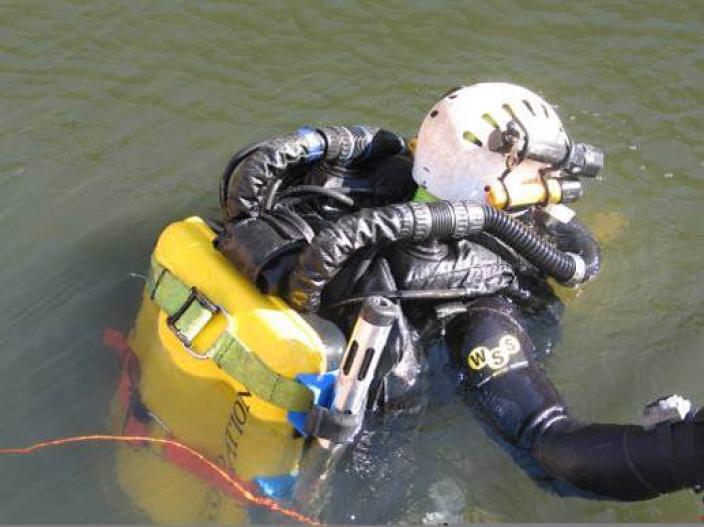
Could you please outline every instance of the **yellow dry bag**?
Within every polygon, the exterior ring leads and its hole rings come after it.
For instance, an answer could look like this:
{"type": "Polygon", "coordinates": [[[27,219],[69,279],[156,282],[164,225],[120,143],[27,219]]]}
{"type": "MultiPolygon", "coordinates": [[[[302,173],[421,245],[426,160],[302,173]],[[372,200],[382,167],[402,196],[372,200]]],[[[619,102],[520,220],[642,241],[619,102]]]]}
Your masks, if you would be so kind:
{"type": "MultiPolygon", "coordinates": [[[[261,295],[213,246],[214,232],[197,216],[167,226],[161,234],[154,250],[143,302],[128,341],[139,365],[138,391],[141,404],[150,412],[149,434],[168,435],[198,450],[247,481],[295,474],[304,442],[287,419],[287,411],[306,411],[312,403],[312,393],[295,379],[298,374],[322,374],[327,370],[325,345],[311,325],[277,296],[261,295]]],[[[241,522],[243,511],[231,500],[225,500],[201,481],[160,458],[159,452],[124,447],[118,453],[118,476],[123,488],[156,522],[186,523],[208,521],[241,522]],[[176,490],[179,486],[188,490],[189,503],[163,498],[164,489],[176,490]]]]}

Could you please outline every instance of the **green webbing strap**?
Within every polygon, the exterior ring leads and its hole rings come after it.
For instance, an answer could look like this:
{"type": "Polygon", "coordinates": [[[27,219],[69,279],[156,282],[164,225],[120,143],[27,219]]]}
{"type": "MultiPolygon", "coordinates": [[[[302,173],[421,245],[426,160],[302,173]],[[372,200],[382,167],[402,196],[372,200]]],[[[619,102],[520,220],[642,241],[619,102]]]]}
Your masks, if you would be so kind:
{"type": "Polygon", "coordinates": [[[229,375],[242,384],[255,395],[275,405],[291,411],[308,411],[312,406],[313,394],[305,386],[272,370],[234,335],[226,328],[206,352],[201,354],[190,349],[193,340],[220,309],[214,305],[195,288],[189,288],[164,267],[153,260],[146,288],[150,296],[161,309],[169,315],[168,324],[185,347],[189,354],[202,359],[211,359],[229,375]]]}
{"type": "Polygon", "coordinates": [[[303,385],[291,379],[275,373],[254,354],[244,346],[242,342],[225,330],[215,342],[211,349],[214,353],[213,359],[224,371],[237,380],[248,379],[245,381],[240,381],[256,395],[277,406],[293,411],[309,411],[313,401],[313,394],[303,385]]]}

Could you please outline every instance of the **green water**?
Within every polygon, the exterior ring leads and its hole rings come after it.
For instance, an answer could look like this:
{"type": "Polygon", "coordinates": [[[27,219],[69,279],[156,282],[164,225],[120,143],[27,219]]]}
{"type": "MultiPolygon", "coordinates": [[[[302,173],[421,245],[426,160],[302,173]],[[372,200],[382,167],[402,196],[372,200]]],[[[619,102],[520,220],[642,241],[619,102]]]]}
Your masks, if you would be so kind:
{"type": "MultiPolygon", "coordinates": [[[[646,401],[676,391],[704,403],[702,224],[704,217],[704,3],[698,1],[513,1],[435,2],[133,1],[3,0],[0,4],[0,242],[0,445],[21,445],[42,438],[106,430],[106,415],[119,370],[114,354],[101,343],[103,327],[128,330],[138,307],[141,283],[128,274],[144,271],[154,239],[166,223],[192,213],[214,214],[218,174],[233,151],[246,143],[306,124],[369,123],[412,136],[425,112],[449,87],[481,80],[508,80],[534,88],[555,104],[574,137],[604,146],[609,160],[603,181],[590,184],[577,210],[605,241],[601,279],[568,299],[563,338],[545,366],[576,416],[595,421],[634,421],[646,401]]],[[[635,505],[556,497],[541,491],[480,428],[459,399],[429,414],[419,426],[413,444],[403,446],[404,463],[391,463],[398,437],[369,455],[369,463],[388,463],[373,502],[358,502],[341,488],[328,516],[336,521],[417,522],[446,506],[463,520],[540,521],[696,521],[704,506],[688,491],[635,505]]],[[[28,458],[0,458],[0,522],[147,522],[150,517],[130,500],[116,482],[112,447],[89,447],[40,453],[28,458]]],[[[164,505],[189,498],[174,484],[160,490],[164,505]]],[[[271,524],[280,517],[255,516],[271,524]]]]}

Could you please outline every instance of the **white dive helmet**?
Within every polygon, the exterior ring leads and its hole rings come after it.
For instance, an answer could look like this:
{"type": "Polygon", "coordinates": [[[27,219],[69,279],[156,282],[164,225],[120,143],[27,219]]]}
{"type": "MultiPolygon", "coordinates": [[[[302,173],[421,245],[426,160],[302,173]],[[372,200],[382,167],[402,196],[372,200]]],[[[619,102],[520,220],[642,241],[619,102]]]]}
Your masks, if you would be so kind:
{"type": "MultiPolygon", "coordinates": [[[[458,199],[485,202],[485,186],[496,182],[506,171],[506,155],[491,151],[487,146],[488,137],[497,128],[503,131],[510,120],[518,121],[530,138],[538,139],[555,143],[569,141],[561,122],[553,107],[541,97],[527,89],[510,83],[477,83],[450,92],[429,111],[422,123],[418,133],[414,157],[413,176],[416,182],[431,194],[441,199],[454,200],[458,199]]],[[[530,182],[539,179],[539,170],[548,165],[525,158],[508,174],[503,182],[530,182]]]]}

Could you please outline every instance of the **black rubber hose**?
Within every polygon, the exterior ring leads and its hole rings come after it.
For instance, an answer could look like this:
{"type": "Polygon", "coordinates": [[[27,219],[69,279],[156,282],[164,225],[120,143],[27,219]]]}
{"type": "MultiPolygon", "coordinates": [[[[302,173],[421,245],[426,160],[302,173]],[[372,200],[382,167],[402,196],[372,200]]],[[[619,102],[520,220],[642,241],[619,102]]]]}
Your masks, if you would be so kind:
{"type": "Polygon", "coordinates": [[[493,235],[505,242],[512,248],[537,267],[563,283],[569,280],[575,275],[576,264],[573,258],[543,240],[533,231],[504,212],[485,204],[483,208],[484,216],[484,231],[493,235]]]}
{"type": "Polygon", "coordinates": [[[294,195],[310,193],[311,194],[318,194],[335,200],[347,206],[352,207],[355,205],[354,200],[338,189],[324,187],[315,185],[300,185],[288,188],[280,192],[277,199],[281,200],[294,195]]]}
{"type": "Polygon", "coordinates": [[[227,197],[232,176],[237,167],[246,157],[259,148],[266,142],[264,141],[259,141],[246,146],[238,151],[232,156],[225,169],[221,177],[219,198],[221,210],[225,212],[227,197]]]}
{"type": "Polygon", "coordinates": [[[266,211],[270,211],[272,209],[276,199],[276,195],[280,188],[283,183],[283,179],[277,179],[271,186],[266,197],[264,201],[263,209],[266,211]]]}
{"type": "Polygon", "coordinates": [[[580,256],[585,264],[585,281],[597,276],[600,270],[601,256],[600,247],[593,235],[581,221],[574,215],[566,221],[560,218],[560,214],[553,214],[547,209],[535,209],[532,214],[539,231],[546,234],[548,239],[561,251],[569,252],[580,256]]]}
{"type": "MultiPolygon", "coordinates": [[[[301,254],[290,276],[286,295],[289,302],[298,310],[316,312],[319,307],[322,290],[356,252],[364,248],[393,243],[403,240],[423,241],[431,239],[444,240],[463,237],[485,231],[506,243],[538,268],[562,282],[574,280],[577,268],[576,259],[561,251],[506,213],[490,206],[467,202],[440,201],[429,204],[411,203],[362,210],[344,217],[331,226],[321,231],[301,254]]],[[[589,277],[585,275],[577,277],[580,281],[589,277]]]]}
{"type": "Polygon", "coordinates": [[[368,247],[388,244],[408,237],[413,234],[413,215],[410,207],[394,205],[371,209],[363,209],[358,212],[343,217],[330,226],[322,230],[301,253],[289,277],[286,299],[297,310],[307,312],[316,312],[320,306],[320,297],[324,288],[337,274],[349,259],[358,251],[368,247]]]}
{"type": "Polygon", "coordinates": [[[223,174],[221,189],[222,208],[224,220],[229,221],[242,218],[247,215],[257,215],[263,207],[272,186],[278,180],[294,175],[304,164],[321,157],[323,145],[323,137],[313,131],[278,136],[248,148],[235,155],[223,174]]]}
{"type": "Polygon", "coordinates": [[[571,246],[568,250],[581,256],[586,265],[586,275],[588,280],[597,276],[600,270],[601,260],[601,252],[598,243],[586,227],[575,217],[569,221],[565,227],[568,234],[566,236],[571,246]]]}
{"type": "MultiPolygon", "coordinates": [[[[542,238],[534,231],[507,213],[488,205],[479,205],[468,202],[459,202],[439,201],[426,205],[429,215],[428,222],[430,226],[427,236],[432,239],[445,239],[464,236],[471,233],[472,229],[478,227],[484,232],[491,234],[508,245],[538,268],[562,282],[570,281],[575,275],[577,265],[575,259],[542,238]],[[466,219],[476,207],[481,207],[482,224],[473,226],[466,219]]],[[[415,207],[416,211],[423,215],[422,209],[415,207]]],[[[598,259],[596,260],[596,270],[598,273],[598,259]]],[[[418,227],[423,222],[416,222],[418,227]]]]}
{"type": "Polygon", "coordinates": [[[405,143],[402,138],[390,132],[376,128],[359,126],[350,127],[317,128],[303,128],[294,133],[278,136],[249,146],[236,153],[229,162],[221,178],[220,191],[220,203],[224,221],[237,220],[247,215],[257,215],[262,209],[267,210],[274,204],[277,188],[273,188],[280,180],[299,175],[298,169],[305,164],[323,160],[332,163],[344,164],[363,160],[369,162],[378,158],[404,151],[405,143]]]}
{"type": "Polygon", "coordinates": [[[383,296],[389,299],[395,299],[412,301],[417,300],[421,301],[426,300],[453,300],[467,298],[477,296],[477,292],[469,288],[448,288],[444,289],[401,290],[395,291],[374,291],[361,296],[354,297],[343,300],[329,306],[329,308],[335,308],[351,304],[362,302],[369,298],[376,296],[383,296]]]}

